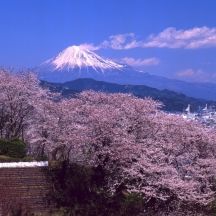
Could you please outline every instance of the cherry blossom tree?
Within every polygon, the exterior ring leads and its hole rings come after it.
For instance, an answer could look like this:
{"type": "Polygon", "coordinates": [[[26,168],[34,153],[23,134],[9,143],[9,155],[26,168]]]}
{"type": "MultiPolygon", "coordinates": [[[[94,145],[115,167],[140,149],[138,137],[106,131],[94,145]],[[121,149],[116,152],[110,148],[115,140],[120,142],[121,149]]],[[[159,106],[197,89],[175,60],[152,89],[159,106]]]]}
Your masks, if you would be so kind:
{"type": "Polygon", "coordinates": [[[214,129],[207,129],[197,123],[185,120],[178,116],[165,113],[160,110],[161,104],[149,98],[142,99],[126,94],[108,94],[89,91],[82,93],[71,99],[64,99],[52,94],[47,90],[41,88],[36,77],[31,74],[19,75],[12,75],[4,71],[0,71],[0,137],[7,139],[18,137],[24,139],[28,144],[32,152],[37,152],[40,148],[52,159],[67,159],[72,162],[95,167],[100,166],[108,172],[107,180],[110,193],[114,193],[123,184],[128,192],[141,193],[147,202],[153,199],[168,200],[174,197],[179,200],[201,204],[205,205],[212,202],[215,195],[216,159],[216,134],[214,129]]]}
{"type": "Polygon", "coordinates": [[[47,116],[45,116],[43,121],[46,122],[43,126],[46,131],[46,138],[45,145],[46,151],[56,157],[59,153],[73,162],[80,163],[92,166],[101,166],[109,172],[107,179],[109,188],[111,193],[115,191],[120,185],[124,184],[129,192],[142,193],[146,200],[153,198],[163,200],[167,200],[171,197],[175,197],[180,200],[203,204],[208,204],[214,199],[215,169],[216,162],[215,157],[215,142],[216,138],[215,131],[207,129],[196,123],[183,120],[182,118],[174,115],[170,115],[160,111],[161,104],[150,99],[140,99],[130,95],[120,94],[110,94],[91,92],[83,92],[75,98],[60,101],[49,105],[45,108],[47,116]]]}
{"type": "Polygon", "coordinates": [[[39,84],[39,80],[31,73],[24,73],[13,75],[7,71],[3,70],[0,70],[0,139],[7,139],[20,138],[24,139],[24,134],[28,128],[29,124],[33,119],[33,117],[37,107],[38,109],[42,105],[42,101],[46,100],[49,96],[48,91],[41,88],[39,84]]]}
{"type": "Polygon", "coordinates": [[[213,188],[215,176],[215,141],[216,139],[215,132],[204,128],[196,123],[186,121],[179,117],[166,114],[158,110],[159,104],[149,99],[145,100],[126,95],[118,94],[108,95],[100,93],[87,93],[81,94],[79,100],[83,101],[83,111],[89,118],[87,136],[91,139],[87,146],[92,153],[91,161],[96,164],[100,164],[109,170],[113,171],[110,179],[110,187],[114,190],[122,183],[126,184],[129,191],[140,192],[149,198],[153,197],[165,200],[169,198],[172,194],[181,200],[190,201],[206,204],[210,202],[214,199],[214,193],[213,188]]]}

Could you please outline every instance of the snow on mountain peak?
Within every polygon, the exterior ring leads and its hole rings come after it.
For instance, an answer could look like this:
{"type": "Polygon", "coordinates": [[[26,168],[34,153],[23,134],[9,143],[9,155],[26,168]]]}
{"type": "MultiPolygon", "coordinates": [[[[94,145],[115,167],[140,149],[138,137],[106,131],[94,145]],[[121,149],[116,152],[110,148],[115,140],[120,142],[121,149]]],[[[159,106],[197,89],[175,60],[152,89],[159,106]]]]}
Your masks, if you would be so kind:
{"type": "Polygon", "coordinates": [[[51,59],[46,62],[52,64],[56,70],[69,69],[77,68],[90,67],[94,68],[96,70],[100,69],[99,70],[103,71],[105,69],[116,69],[120,70],[120,69],[125,66],[118,64],[110,60],[106,59],[104,59],[95,53],[89,50],[85,47],[81,45],[82,46],[71,46],[67,48],[61,52],[55,57],[51,59]]]}

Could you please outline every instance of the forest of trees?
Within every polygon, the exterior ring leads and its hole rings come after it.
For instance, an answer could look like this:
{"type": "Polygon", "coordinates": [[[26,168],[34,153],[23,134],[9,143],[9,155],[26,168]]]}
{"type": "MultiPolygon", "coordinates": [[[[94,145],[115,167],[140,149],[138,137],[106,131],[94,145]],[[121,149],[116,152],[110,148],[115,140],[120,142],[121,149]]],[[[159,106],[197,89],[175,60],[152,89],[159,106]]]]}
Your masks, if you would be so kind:
{"type": "Polygon", "coordinates": [[[180,117],[163,112],[160,108],[162,104],[149,98],[142,99],[126,94],[109,94],[90,91],[83,92],[72,98],[62,98],[59,94],[53,93],[46,89],[41,88],[39,80],[32,73],[14,74],[1,70],[0,75],[0,139],[9,140],[18,138],[26,143],[28,148],[28,154],[35,157],[44,156],[51,160],[67,161],[72,164],[82,167],[100,168],[106,173],[103,179],[105,183],[103,187],[107,194],[114,195],[120,190],[129,195],[136,194],[142,198],[142,203],[154,205],[163,203],[170,207],[165,210],[180,212],[185,210],[187,205],[189,211],[195,211],[199,209],[209,208],[214,204],[216,185],[216,131],[202,126],[195,122],[185,120],[180,117]]]}

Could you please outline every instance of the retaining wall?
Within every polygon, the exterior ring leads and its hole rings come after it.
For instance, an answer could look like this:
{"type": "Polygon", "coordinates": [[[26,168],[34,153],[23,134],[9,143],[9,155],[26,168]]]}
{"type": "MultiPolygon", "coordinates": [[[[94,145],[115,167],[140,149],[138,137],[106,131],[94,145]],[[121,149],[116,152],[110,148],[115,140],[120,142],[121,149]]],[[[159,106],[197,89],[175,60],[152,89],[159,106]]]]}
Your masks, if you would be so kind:
{"type": "Polygon", "coordinates": [[[39,166],[32,165],[29,163],[30,165],[25,164],[20,167],[19,166],[13,167],[0,167],[0,197],[1,213],[3,210],[1,209],[15,208],[18,206],[22,206],[26,209],[32,212],[40,212],[47,211],[47,206],[48,196],[50,189],[51,184],[50,184],[48,176],[48,167],[43,165],[39,166]]]}

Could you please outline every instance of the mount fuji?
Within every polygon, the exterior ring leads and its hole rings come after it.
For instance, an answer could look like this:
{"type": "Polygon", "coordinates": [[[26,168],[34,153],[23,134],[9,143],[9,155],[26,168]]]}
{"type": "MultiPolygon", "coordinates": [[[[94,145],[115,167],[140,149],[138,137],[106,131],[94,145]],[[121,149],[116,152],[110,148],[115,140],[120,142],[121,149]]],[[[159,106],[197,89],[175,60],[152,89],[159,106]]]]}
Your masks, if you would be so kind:
{"type": "Polygon", "coordinates": [[[83,46],[70,46],[61,52],[56,56],[46,61],[39,66],[35,69],[40,79],[46,81],[56,83],[62,83],[82,78],[90,78],[95,80],[127,85],[144,85],[162,90],[166,89],[182,93],[191,97],[206,99],[211,100],[216,100],[216,84],[210,83],[191,83],[159,76],[153,75],[146,73],[141,72],[127,65],[120,64],[109,59],[106,59],[101,57],[92,51],[89,50],[83,46]]]}
{"type": "Polygon", "coordinates": [[[144,76],[148,76],[148,74],[140,72],[127,65],[125,65],[115,62],[112,60],[103,58],[95,53],[82,46],[70,46],[61,52],[56,56],[52,58],[47,60],[39,66],[36,70],[38,74],[40,79],[51,82],[61,83],[77,79],[84,78],[91,78],[96,80],[109,82],[123,84],[143,84],[142,82],[143,78],[145,80],[144,76]]]}
{"type": "Polygon", "coordinates": [[[41,64],[38,71],[39,77],[43,80],[54,82],[64,82],[69,81],[80,78],[93,78],[98,80],[115,81],[115,77],[122,77],[122,73],[126,70],[126,66],[115,62],[111,60],[103,58],[91,51],[82,46],[70,46],[61,52],[55,57],[48,60],[41,64]]]}

